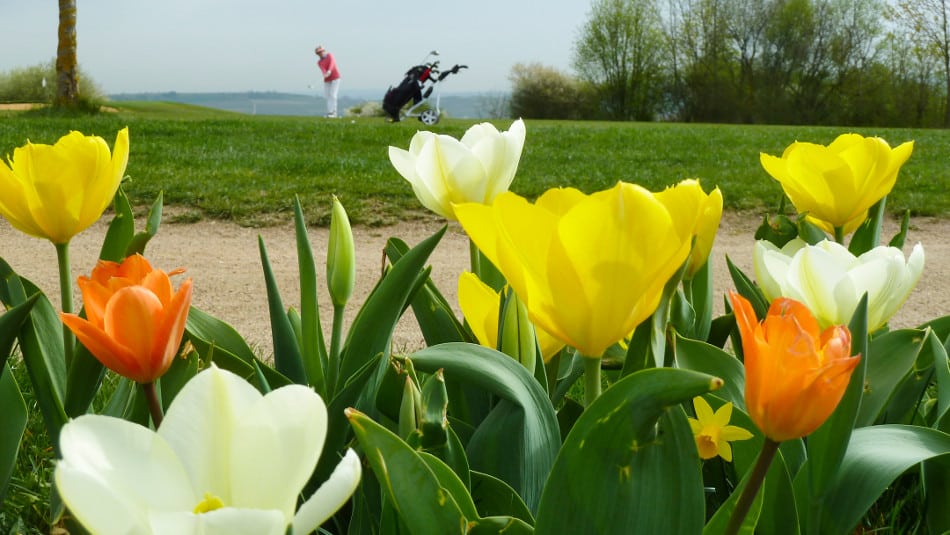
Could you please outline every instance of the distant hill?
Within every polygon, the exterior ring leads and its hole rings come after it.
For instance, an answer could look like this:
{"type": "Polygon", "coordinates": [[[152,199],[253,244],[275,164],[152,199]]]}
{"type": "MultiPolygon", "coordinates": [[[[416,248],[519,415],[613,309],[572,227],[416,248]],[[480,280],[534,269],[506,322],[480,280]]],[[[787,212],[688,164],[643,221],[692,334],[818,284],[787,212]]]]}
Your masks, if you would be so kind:
{"type": "MultiPolygon", "coordinates": [[[[273,115],[318,116],[325,114],[325,102],[323,97],[314,95],[276,92],[203,93],[160,92],[162,93],[127,93],[108,95],[112,101],[164,101],[190,104],[254,115],[273,115]]],[[[442,94],[440,105],[447,115],[456,118],[488,118],[493,104],[504,96],[497,95],[459,94],[442,94]]],[[[339,107],[344,110],[372,101],[379,102],[383,99],[382,93],[376,98],[359,98],[343,94],[339,100],[339,107]]]]}

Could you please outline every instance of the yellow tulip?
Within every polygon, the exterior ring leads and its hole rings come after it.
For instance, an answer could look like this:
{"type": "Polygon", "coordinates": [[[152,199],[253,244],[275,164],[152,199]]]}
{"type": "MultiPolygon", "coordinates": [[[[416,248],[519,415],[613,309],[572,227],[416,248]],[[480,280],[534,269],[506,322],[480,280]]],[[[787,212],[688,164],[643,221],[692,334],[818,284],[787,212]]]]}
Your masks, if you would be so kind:
{"type": "Polygon", "coordinates": [[[499,195],[491,206],[477,203],[454,205],[458,220],[471,239],[491,262],[495,264],[524,303],[534,324],[588,357],[599,358],[608,347],[623,338],[654,312],[659,303],[665,283],[684,263],[689,253],[695,216],[684,202],[663,203],[643,187],[621,182],[613,188],[587,195],[573,188],[549,189],[533,204],[510,191],[499,195]]]}
{"type": "Polygon", "coordinates": [[[692,231],[695,240],[689,262],[684,277],[690,279],[707,262],[721,219],[723,207],[723,200],[721,192],[718,187],[708,194],[704,192],[698,180],[694,179],[687,179],[674,186],[655,194],[656,198],[661,202],[671,207],[682,207],[682,211],[686,213],[693,212],[695,216],[695,222],[692,231]]]}
{"type": "MultiPolygon", "coordinates": [[[[461,310],[473,333],[481,345],[493,348],[497,348],[498,339],[499,309],[501,302],[501,294],[486,284],[473,273],[469,272],[463,272],[460,277],[458,283],[458,297],[461,310]]],[[[536,338],[541,351],[544,362],[548,362],[552,357],[564,347],[565,344],[542,329],[535,327],[536,338]]]]}
{"type": "Polygon", "coordinates": [[[0,213],[15,228],[29,235],[47,239],[56,244],[63,244],[98,220],[113,198],[126,169],[129,151],[128,128],[118,131],[112,155],[104,139],[97,136],[87,136],[75,131],[59,139],[54,146],[29,143],[16,149],[5,165],[0,165],[0,213]]]}
{"type": "Polygon", "coordinates": [[[829,232],[841,229],[845,232],[852,232],[866,219],[869,208],[888,194],[894,186],[899,169],[912,154],[913,142],[906,142],[893,149],[883,139],[876,137],[865,137],[855,134],[843,134],[827,146],[797,141],[786,148],[781,158],[761,153],[760,162],[767,172],[782,185],[783,190],[799,212],[807,215],[812,222],[829,232]]]}

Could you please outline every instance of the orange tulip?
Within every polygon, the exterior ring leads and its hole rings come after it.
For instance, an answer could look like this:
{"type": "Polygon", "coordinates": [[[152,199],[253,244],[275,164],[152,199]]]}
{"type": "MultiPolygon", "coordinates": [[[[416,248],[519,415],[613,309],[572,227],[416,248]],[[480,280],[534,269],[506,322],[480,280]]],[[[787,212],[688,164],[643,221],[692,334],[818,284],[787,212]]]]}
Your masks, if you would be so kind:
{"type": "Polygon", "coordinates": [[[768,439],[779,442],[809,435],[817,429],[833,412],[843,396],[860,356],[851,357],[851,336],[846,326],[836,325],[820,331],[817,321],[803,304],[787,298],[780,298],[773,301],[766,317],[761,323],[757,321],[750,302],[734,292],[729,292],[742,340],[746,373],[745,400],[747,413],[768,439]]]}
{"type": "Polygon", "coordinates": [[[183,273],[180,269],[169,273],[154,269],[144,257],[134,254],[120,263],[100,261],[89,277],[79,276],[78,284],[82,292],[86,315],[85,319],[73,314],[61,313],[61,319],[83,345],[105,366],[119,374],[140,383],[150,383],[164,374],[171,364],[182,339],[192,294],[192,282],[189,277],[175,292],[168,276],[183,273]]]}

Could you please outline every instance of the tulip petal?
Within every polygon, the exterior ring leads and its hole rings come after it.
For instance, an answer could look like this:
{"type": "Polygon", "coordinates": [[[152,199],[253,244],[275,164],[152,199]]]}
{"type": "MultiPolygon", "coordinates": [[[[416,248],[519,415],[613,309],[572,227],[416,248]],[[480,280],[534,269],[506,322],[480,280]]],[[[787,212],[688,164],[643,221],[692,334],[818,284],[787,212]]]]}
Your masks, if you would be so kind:
{"type": "Polygon", "coordinates": [[[243,412],[235,423],[232,434],[230,467],[232,491],[231,506],[282,510],[288,524],[293,516],[299,491],[308,481],[316,465],[322,450],[327,428],[327,411],[322,399],[310,388],[300,385],[288,385],[275,390],[258,399],[243,412]]]}
{"type": "Polygon", "coordinates": [[[193,495],[188,477],[169,445],[160,437],[145,427],[119,419],[97,415],[83,415],[69,422],[61,429],[60,442],[63,458],[57,462],[54,477],[61,496],[74,515],[93,533],[125,533],[146,532],[148,519],[143,514],[148,509],[158,511],[191,510],[199,500],[193,495]]]}
{"type": "Polygon", "coordinates": [[[98,327],[74,314],[67,314],[61,313],[60,317],[63,322],[74,334],[82,345],[106,367],[123,376],[138,382],[149,382],[155,378],[150,377],[142,361],[128,348],[116,342],[114,338],[98,327]]]}
{"type": "Polygon", "coordinates": [[[474,273],[464,272],[459,276],[458,287],[458,299],[460,308],[474,335],[481,345],[492,348],[497,348],[500,298],[499,294],[479,279],[474,273]]]}
{"type": "Polygon", "coordinates": [[[352,449],[348,449],[342,460],[338,464],[330,476],[307,501],[302,504],[293,520],[293,533],[310,533],[334,514],[352,495],[358,486],[362,471],[360,460],[352,449]]]}
{"type": "Polygon", "coordinates": [[[189,380],[178,394],[169,409],[158,432],[169,444],[178,456],[191,478],[193,487],[200,493],[208,492],[219,497],[226,503],[231,503],[231,451],[234,444],[234,430],[240,420],[262,396],[256,389],[243,379],[232,373],[213,366],[189,380]]]}
{"type": "Polygon", "coordinates": [[[200,514],[183,511],[168,513],[150,513],[150,532],[160,534],[193,535],[219,534],[240,535],[283,535],[286,531],[287,523],[282,513],[277,510],[247,509],[238,509],[227,507],[200,514]]]}

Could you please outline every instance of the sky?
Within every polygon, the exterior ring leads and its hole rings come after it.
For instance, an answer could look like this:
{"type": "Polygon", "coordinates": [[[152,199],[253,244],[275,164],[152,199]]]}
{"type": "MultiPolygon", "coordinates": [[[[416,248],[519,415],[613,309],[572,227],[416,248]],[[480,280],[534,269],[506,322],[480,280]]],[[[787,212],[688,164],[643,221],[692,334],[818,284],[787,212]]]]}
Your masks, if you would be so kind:
{"type": "MultiPolygon", "coordinates": [[[[107,94],[146,92],[224,92],[273,91],[303,93],[323,92],[314,49],[318,43],[334,54],[342,75],[341,95],[358,91],[383,94],[389,86],[398,83],[407,69],[423,60],[429,51],[437,49],[442,68],[464,63],[470,68],[446,80],[443,92],[493,93],[510,91],[509,75],[514,64],[538,62],[571,73],[572,47],[590,8],[591,0],[439,0],[404,2],[389,0],[340,0],[336,2],[298,0],[77,0],[77,48],[80,67],[107,94]]],[[[47,62],[56,57],[58,4],[51,0],[0,0],[0,72],[47,62]]]]}

